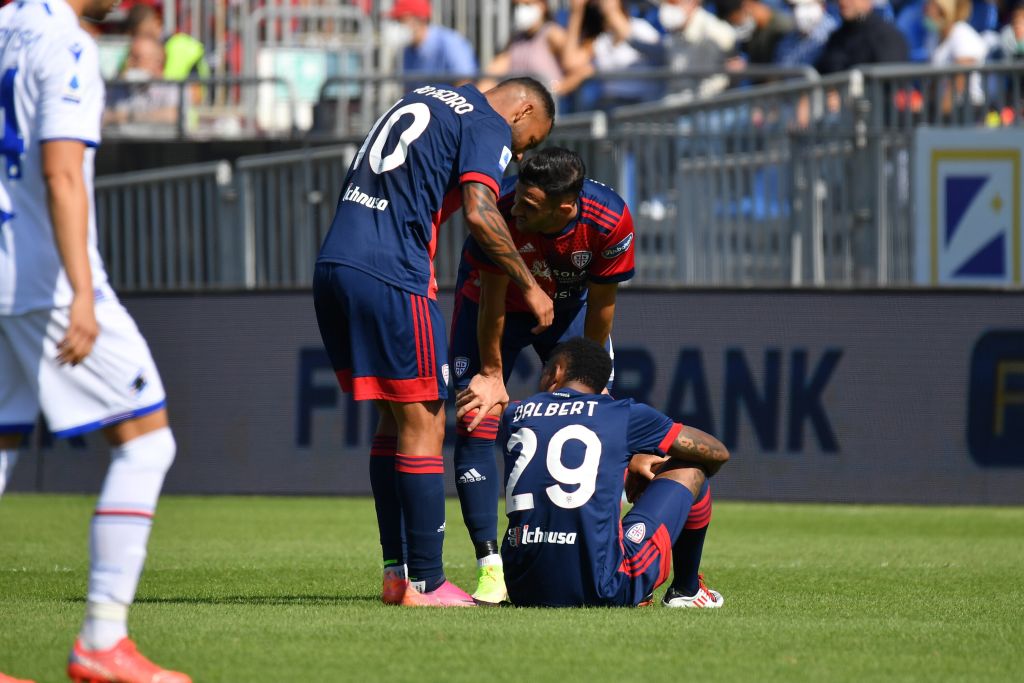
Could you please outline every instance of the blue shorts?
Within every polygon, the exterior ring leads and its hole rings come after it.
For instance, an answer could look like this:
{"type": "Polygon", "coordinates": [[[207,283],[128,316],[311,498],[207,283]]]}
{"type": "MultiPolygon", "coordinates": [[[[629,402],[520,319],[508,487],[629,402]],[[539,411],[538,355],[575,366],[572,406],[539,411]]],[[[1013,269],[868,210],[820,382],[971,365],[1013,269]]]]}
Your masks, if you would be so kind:
{"type": "MultiPolygon", "coordinates": [[[[559,343],[584,334],[586,303],[581,302],[579,307],[556,310],[553,323],[548,329],[537,336],[530,331],[537,325],[536,319],[531,313],[515,312],[506,313],[504,333],[502,338],[501,349],[504,379],[507,384],[520,352],[528,346],[533,346],[542,363],[546,363],[552,351],[559,343]]],[[[453,373],[453,384],[456,391],[466,388],[480,367],[480,361],[477,331],[479,305],[460,294],[456,295],[450,339],[451,356],[450,363],[453,373]]],[[[605,348],[612,354],[612,347],[610,338],[605,348]]],[[[614,371],[607,384],[610,391],[614,376],[614,371]]]]}
{"type": "Polygon", "coordinates": [[[435,300],[405,291],[354,268],[332,263],[317,263],[314,275],[314,303],[321,336],[342,390],[353,394],[356,400],[383,400],[407,403],[447,399],[447,354],[443,317],[435,300]]]}

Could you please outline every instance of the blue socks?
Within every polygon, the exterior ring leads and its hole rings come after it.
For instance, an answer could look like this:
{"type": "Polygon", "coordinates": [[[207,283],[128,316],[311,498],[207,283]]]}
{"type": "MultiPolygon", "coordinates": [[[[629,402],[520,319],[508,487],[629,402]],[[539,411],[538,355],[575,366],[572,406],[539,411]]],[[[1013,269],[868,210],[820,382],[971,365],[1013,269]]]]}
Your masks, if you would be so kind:
{"type": "Polygon", "coordinates": [[[397,474],[395,470],[395,456],[397,441],[395,436],[377,435],[373,438],[369,468],[371,486],[374,498],[383,557],[384,567],[405,564],[405,556],[402,523],[402,510],[398,491],[397,474]]]}
{"type": "Polygon", "coordinates": [[[421,592],[431,592],[445,582],[442,563],[442,553],[445,525],[445,497],[443,473],[443,460],[441,455],[414,455],[395,452],[395,469],[406,535],[408,575],[410,582],[418,584],[421,592]]]}
{"type": "Polygon", "coordinates": [[[472,419],[472,415],[467,415],[459,426],[455,444],[454,458],[457,488],[464,520],[474,545],[497,540],[497,501],[499,493],[499,476],[495,453],[495,446],[498,424],[498,417],[487,416],[472,433],[465,431],[464,425],[472,419]]]}

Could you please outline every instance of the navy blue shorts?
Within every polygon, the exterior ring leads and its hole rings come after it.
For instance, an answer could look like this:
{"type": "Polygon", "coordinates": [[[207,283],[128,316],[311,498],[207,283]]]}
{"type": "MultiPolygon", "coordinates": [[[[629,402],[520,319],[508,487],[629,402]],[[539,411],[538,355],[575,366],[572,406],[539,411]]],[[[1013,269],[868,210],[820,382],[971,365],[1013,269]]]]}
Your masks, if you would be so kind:
{"type": "Polygon", "coordinates": [[[618,603],[623,606],[635,606],[647,599],[650,594],[667,580],[671,569],[673,539],[677,538],[683,529],[697,529],[708,525],[711,514],[711,495],[709,482],[705,482],[704,487],[690,508],[688,514],[684,515],[681,508],[688,497],[681,484],[678,488],[678,493],[662,503],[668,503],[656,510],[645,504],[643,495],[621,521],[620,526],[622,560],[618,569],[619,581],[618,603]]]}
{"type": "MultiPolygon", "coordinates": [[[[542,363],[546,363],[552,351],[559,343],[584,334],[586,310],[585,301],[577,308],[556,310],[553,325],[537,336],[530,331],[538,323],[531,313],[507,312],[501,348],[504,379],[507,384],[520,352],[531,345],[537,353],[542,363]]],[[[477,331],[479,304],[457,293],[453,316],[450,341],[453,384],[456,391],[466,388],[480,367],[480,361],[477,331]]],[[[605,348],[612,354],[612,347],[610,338],[605,348]]],[[[614,372],[607,385],[610,391],[614,376],[614,372]]]]}
{"type": "Polygon", "coordinates": [[[383,400],[407,403],[447,399],[448,370],[444,320],[436,301],[398,288],[359,270],[338,264],[317,263],[314,276],[314,303],[321,336],[342,390],[353,394],[356,400],[383,400]]]}

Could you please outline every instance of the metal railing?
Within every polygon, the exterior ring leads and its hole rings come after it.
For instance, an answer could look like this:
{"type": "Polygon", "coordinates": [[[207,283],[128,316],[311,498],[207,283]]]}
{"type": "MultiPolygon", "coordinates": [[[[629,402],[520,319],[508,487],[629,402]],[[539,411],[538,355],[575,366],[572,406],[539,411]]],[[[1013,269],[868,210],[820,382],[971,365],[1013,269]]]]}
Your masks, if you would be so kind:
{"type": "Polygon", "coordinates": [[[279,77],[257,78],[225,76],[181,81],[152,80],[144,82],[117,80],[107,82],[107,103],[104,115],[103,137],[114,139],[194,139],[254,137],[289,138],[299,133],[295,91],[291,82],[279,77]]]}
{"type": "MultiPolygon", "coordinates": [[[[585,157],[589,176],[614,186],[629,203],[636,223],[637,285],[853,286],[903,286],[913,284],[911,136],[916,125],[956,125],[961,128],[1000,125],[1024,126],[1023,68],[1002,66],[941,69],[902,67],[874,67],[811,81],[780,82],[725,92],[713,98],[639,105],[560,118],[550,143],[574,147],[585,157]],[[983,80],[987,101],[972,100],[966,85],[975,73],[983,80]],[[951,94],[938,106],[930,100],[947,87],[951,94]]],[[[348,164],[361,138],[350,144],[238,159],[232,174],[220,163],[98,179],[97,200],[101,238],[116,285],[131,288],[307,286],[315,254],[331,222],[348,164]]],[[[458,215],[440,230],[436,267],[440,285],[453,284],[465,230],[458,215]]]]}

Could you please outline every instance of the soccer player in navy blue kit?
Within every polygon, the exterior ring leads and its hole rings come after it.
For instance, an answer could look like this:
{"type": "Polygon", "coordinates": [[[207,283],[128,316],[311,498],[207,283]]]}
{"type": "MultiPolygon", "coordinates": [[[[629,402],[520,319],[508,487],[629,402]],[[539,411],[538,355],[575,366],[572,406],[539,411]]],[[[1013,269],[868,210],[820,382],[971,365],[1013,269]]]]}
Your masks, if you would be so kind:
{"type": "MultiPolygon", "coordinates": [[[[408,93],[377,121],[357,154],[344,181],[335,219],[320,251],[314,275],[314,302],[321,335],[341,387],[359,400],[374,400],[381,416],[371,450],[370,469],[385,566],[382,598],[385,603],[430,606],[472,606],[472,599],[446,579],[441,565],[445,516],[442,447],[448,372],[445,326],[437,302],[433,262],[439,226],[461,203],[469,229],[488,255],[516,282],[541,330],[551,323],[554,306],[520,257],[496,204],[502,176],[508,163],[545,139],[553,125],[554,103],[546,89],[532,78],[508,79],[484,94],[471,85],[453,89],[428,84],[408,93]]],[[[508,401],[503,387],[492,383],[479,389],[492,402],[508,401]]]]}
{"type": "Polygon", "coordinates": [[[674,579],[662,602],[665,606],[717,608],[724,603],[721,594],[706,587],[698,570],[712,502],[707,481],[730,457],[722,442],[696,428],[680,425],[647,405],[600,394],[611,372],[611,359],[599,344],[580,337],[556,347],[540,378],[542,392],[508,407],[502,416],[499,437],[505,457],[507,532],[501,548],[510,600],[518,606],[634,606],[647,603],[675,565],[674,579]],[[634,481],[630,487],[635,505],[620,522],[623,474],[628,465],[634,481]],[[634,453],[657,453],[669,456],[655,468],[635,464],[634,453]],[[644,476],[654,478],[644,487],[644,476]]]}
{"type": "MultiPolygon", "coordinates": [[[[486,255],[472,237],[466,240],[460,271],[450,345],[455,389],[464,390],[480,376],[499,376],[506,381],[521,350],[532,345],[543,363],[547,361],[552,349],[560,342],[583,334],[610,349],[617,288],[634,275],[634,224],[624,200],[611,188],[585,177],[585,165],[577,153],[561,148],[546,148],[532,155],[520,166],[518,178],[506,179],[499,207],[508,222],[517,248],[532,272],[555,302],[555,317],[551,328],[535,334],[533,320],[517,289],[508,287],[508,278],[486,255]]],[[[507,598],[497,542],[497,501],[499,485],[494,446],[502,405],[481,414],[471,402],[473,389],[464,393],[455,446],[456,488],[478,561],[478,584],[473,596],[479,604],[495,605],[507,598]]]]}

